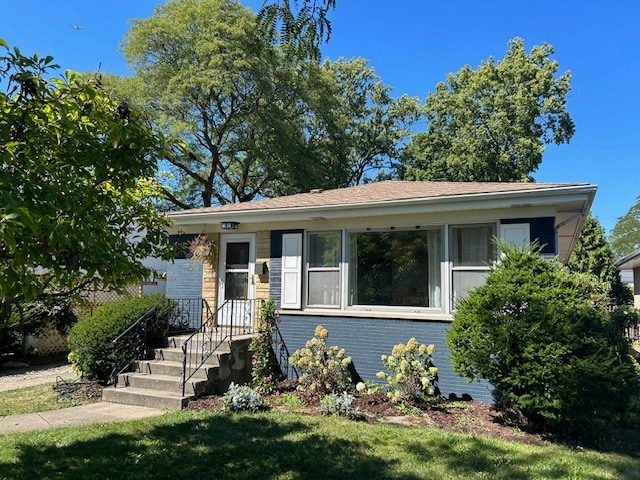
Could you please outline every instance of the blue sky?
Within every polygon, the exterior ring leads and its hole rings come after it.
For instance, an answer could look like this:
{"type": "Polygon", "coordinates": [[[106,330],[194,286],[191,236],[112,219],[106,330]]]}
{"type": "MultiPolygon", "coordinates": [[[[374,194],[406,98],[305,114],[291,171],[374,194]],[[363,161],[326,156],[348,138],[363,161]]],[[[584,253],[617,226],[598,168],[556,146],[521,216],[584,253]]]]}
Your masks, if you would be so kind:
{"type": "MultiPolygon", "coordinates": [[[[522,2],[462,0],[455,2],[424,0],[337,0],[337,9],[331,13],[333,35],[323,51],[327,57],[364,57],[385,83],[392,86],[396,95],[406,94],[423,99],[445,76],[466,64],[475,68],[488,57],[503,58],[509,38],[523,37],[527,49],[546,42],[554,46],[560,71],[570,70],[574,78],[567,107],[576,124],[576,133],[569,144],[547,147],[541,166],[534,176],[538,182],[585,182],[598,185],[598,193],[592,210],[609,233],[618,217],[627,213],[640,193],[640,134],[640,58],[640,3],[630,0],[610,2],[582,0],[522,2]]],[[[129,19],[150,17],[157,0],[113,0],[109,2],[74,0],[16,2],[0,0],[3,20],[0,29],[0,37],[27,54],[52,55],[61,67],[81,71],[101,69],[110,73],[125,74],[128,67],[119,51],[119,43],[130,26],[129,19]]],[[[256,9],[262,4],[261,0],[244,0],[243,4],[256,9]]]]}

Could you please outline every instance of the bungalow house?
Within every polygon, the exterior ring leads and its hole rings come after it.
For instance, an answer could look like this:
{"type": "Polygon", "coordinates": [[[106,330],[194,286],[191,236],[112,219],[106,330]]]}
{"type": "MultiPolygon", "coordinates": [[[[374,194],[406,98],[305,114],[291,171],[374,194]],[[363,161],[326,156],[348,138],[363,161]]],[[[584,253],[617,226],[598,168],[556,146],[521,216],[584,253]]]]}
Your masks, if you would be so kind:
{"type": "Polygon", "coordinates": [[[230,299],[274,299],[281,318],[280,330],[290,352],[302,347],[320,323],[329,330],[329,344],[346,348],[360,377],[373,381],[382,367],[380,355],[390,353],[394,345],[414,337],[420,342],[436,344],[435,362],[438,367],[442,395],[468,395],[477,400],[492,401],[491,385],[480,382],[468,383],[452,371],[445,339],[458,300],[483,282],[496,255],[494,236],[519,244],[537,240],[545,256],[568,260],[595,196],[596,186],[587,184],[412,182],[406,181],[386,181],[341,189],[322,190],[246,203],[171,212],[173,240],[181,243],[203,233],[212,240],[215,255],[205,264],[183,257],[176,260],[167,270],[167,296],[174,298],[201,297],[219,307],[230,299]]]}

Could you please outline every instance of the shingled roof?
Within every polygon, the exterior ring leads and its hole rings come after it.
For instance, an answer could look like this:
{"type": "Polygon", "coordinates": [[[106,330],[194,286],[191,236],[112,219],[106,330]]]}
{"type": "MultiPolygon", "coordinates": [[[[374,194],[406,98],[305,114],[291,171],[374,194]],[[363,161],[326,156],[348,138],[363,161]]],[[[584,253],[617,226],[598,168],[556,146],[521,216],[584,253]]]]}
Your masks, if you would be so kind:
{"type": "Polygon", "coordinates": [[[487,182],[433,182],[389,180],[346,188],[326,190],[320,189],[305,193],[248,202],[173,212],[170,216],[210,213],[236,212],[325,206],[378,204],[415,199],[422,199],[505,193],[511,193],[532,191],[563,189],[590,185],[582,183],[521,183],[487,182]]]}

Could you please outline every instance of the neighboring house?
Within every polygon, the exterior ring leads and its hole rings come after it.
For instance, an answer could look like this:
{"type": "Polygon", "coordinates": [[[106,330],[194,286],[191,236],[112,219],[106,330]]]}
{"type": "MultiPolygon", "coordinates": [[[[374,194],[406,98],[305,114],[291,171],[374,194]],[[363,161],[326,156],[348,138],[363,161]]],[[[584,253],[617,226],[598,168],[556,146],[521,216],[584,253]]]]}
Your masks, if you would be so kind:
{"type": "Polygon", "coordinates": [[[616,267],[620,272],[622,282],[629,286],[632,290],[634,295],[634,308],[640,308],[640,248],[616,262],[616,267]]]}
{"type": "Polygon", "coordinates": [[[168,267],[167,294],[171,297],[204,297],[213,307],[233,298],[275,299],[281,320],[280,328],[290,353],[303,346],[319,323],[329,330],[329,344],[345,348],[362,379],[373,380],[382,367],[380,355],[390,353],[394,345],[414,337],[421,343],[434,343],[442,395],[468,395],[479,400],[492,400],[490,385],[480,382],[468,383],[452,371],[445,339],[457,302],[471,289],[483,283],[491,262],[497,258],[493,237],[501,237],[520,245],[537,240],[544,255],[567,260],[576,242],[596,192],[596,186],[585,184],[479,183],[385,181],[348,188],[306,193],[258,201],[170,213],[174,225],[171,232],[175,242],[185,242],[202,232],[214,241],[217,257],[207,266],[183,257],[168,267]]]}

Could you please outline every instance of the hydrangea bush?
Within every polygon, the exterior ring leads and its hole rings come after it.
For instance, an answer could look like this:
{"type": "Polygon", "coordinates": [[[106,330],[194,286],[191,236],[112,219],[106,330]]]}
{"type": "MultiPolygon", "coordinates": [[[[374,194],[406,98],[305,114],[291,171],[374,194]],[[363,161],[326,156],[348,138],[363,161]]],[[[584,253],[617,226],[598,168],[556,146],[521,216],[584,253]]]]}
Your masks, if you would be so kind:
{"type": "Polygon", "coordinates": [[[400,343],[394,346],[390,356],[381,355],[382,362],[389,372],[378,372],[377,377],[386,380],[390,389],[388,395],[394,401],[422,401],[436,397],[439,393],[437,382],[437,374],[438,370],[434,365],[432,357],[435,352],[434,345],[420,344],[414,337],[405,344],[400,343]]]}
{"type": "Polygon", "coordinates": [[[352,360],[346,355],[345,350],[335,346],[327,347],[328,330],[321,325],[317,325],[314,338],[307,341],[305,347],[296,351],[290,359],[290,363],[301,372],[298,389],[319,394],[327,394],[348,391],[353,387],[351,375],[349,370],[352,360]]]}

